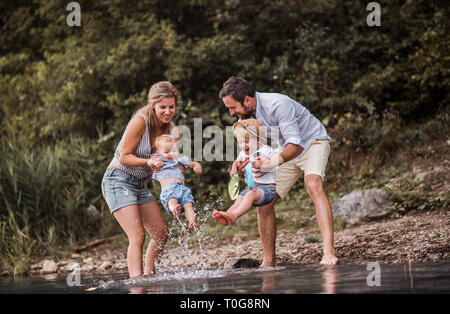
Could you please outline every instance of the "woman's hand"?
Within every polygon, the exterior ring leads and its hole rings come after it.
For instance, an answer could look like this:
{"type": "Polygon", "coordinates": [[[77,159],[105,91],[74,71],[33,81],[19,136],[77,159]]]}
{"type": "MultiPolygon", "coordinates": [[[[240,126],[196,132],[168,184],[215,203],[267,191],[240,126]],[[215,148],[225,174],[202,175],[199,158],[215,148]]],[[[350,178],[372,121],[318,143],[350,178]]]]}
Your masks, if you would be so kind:
{"type": "Polygon", "coordinates": [[[153,172],[157,172],[164,166],[164,162],[161,161],[159,157],[160,156],[152,156],[151,158],[147,160],[147,164],[149,168],[150,167],[153,172]]]}

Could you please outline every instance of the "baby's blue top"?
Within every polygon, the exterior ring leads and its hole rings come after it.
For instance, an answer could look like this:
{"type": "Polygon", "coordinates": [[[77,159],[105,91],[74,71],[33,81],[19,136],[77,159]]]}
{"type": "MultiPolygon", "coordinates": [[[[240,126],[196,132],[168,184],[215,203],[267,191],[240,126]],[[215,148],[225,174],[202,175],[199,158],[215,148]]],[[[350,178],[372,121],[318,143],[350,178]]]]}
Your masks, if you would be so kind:
{"type": "Polygon", "coordinates": [[[163,158],[158,154],[152,154],[152,156],[158,156],[163,163],[164,161],[164,166],[157,172],[153,172],[152,180],[160,181],[164,179],[173,178],[183,179],[184,181],[184,176],[181,170],[178,166],[178,164],[182,164],[185,167],[189,167],[190,162],[188,156],[182,156],[175,160],[168,160],[163,158]]]}

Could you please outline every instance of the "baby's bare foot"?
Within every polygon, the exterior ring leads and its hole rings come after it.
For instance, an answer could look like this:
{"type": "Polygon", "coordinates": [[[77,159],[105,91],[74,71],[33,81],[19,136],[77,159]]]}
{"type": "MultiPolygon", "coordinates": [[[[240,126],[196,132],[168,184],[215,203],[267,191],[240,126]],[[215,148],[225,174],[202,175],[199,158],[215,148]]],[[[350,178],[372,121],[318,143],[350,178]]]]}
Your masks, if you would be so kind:
{"type": "Polygon", "coordinates": [[[233,225],[235,222],[226,212],[216,211],[214,213],[213,211],[212,217],[219,223],[220,223],[225,226],[229,225],[233,225]]]}
{"type": "Polygon", "coordinates": [[[212,216],[215,221],[225,226],[229,224],[228,223],[226,219],[219,213],[221,212],[216,211],[214,212],[213,212],[212,216]]]}
{"type": "Polygon", "coordinates": [[[192,229],[192,228],[197,229],[198,227],[198,226],[195,221],[190,221],[189,224],[189,228],[192,229]]]}
{"type": "Polygon", "coordinates": [[[181,210],[181,206],[182,205],[178,204],[175,206],[170,206],[170,203],[169,205],[169,209],[173,214],[173,215],[177,217],[180,216],[181,210]]]}

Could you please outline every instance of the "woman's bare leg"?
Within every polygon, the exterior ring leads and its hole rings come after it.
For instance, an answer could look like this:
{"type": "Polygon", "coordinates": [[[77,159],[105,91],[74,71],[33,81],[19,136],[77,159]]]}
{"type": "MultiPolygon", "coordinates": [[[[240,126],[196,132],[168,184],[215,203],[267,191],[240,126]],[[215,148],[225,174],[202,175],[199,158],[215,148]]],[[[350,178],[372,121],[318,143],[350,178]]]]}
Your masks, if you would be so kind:
{"type": "Polygon", "coordinates": [[[126,234],[129,242],[127,252],[127,261],[129,274],[130,278],[142,276],[142,256],[143,246],[145,239],[145,233],[139,210],[138,205],[129,205],[113,212],[113,214],[126,234]]]}
{"type": "Polygon", "coordinates": [[[160,257],[165,247],[167,241],[168,235],[168,230],[162,215],[159,207],[155,201],[145,204],[139,205],[139,209],[142,220],[143,225],[149,233],[151,237],[150,242],[146,251],[145,260],[144,271],[144,275],[150,275],[155,273],[155,263],[160,257]]]}

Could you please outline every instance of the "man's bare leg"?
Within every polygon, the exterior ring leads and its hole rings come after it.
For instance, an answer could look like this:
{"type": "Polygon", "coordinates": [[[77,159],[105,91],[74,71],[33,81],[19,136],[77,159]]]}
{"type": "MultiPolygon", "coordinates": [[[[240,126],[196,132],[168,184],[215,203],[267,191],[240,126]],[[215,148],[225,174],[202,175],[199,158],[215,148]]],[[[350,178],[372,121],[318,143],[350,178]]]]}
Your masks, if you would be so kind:
{"type": "Polygon", "coordinates": [[[331,206],[323,187],[322,177],[312,174],[305,176],[305,185],[308,193],[313,201],[315,208],[317,221],[319,226],[323,241],[323,256],[321,264],[332,265],[337,264],[338,260],[335,255],[334,240],[333,219],[331,206]]]}
{"type": "Polygon", "coordinates": [[[272,202],[264,206],[257,208],[258,218],[258,228],[262,243],[264,256],[263,261],[260,266],[261,267],[271,266],[274,267],[276,266],[276,220],[274,208],[275,198],[272,202]]]}

